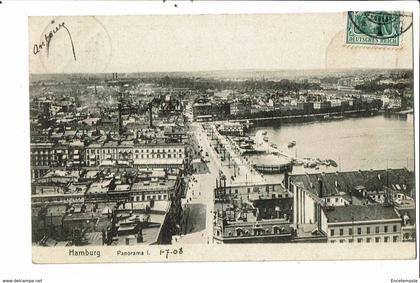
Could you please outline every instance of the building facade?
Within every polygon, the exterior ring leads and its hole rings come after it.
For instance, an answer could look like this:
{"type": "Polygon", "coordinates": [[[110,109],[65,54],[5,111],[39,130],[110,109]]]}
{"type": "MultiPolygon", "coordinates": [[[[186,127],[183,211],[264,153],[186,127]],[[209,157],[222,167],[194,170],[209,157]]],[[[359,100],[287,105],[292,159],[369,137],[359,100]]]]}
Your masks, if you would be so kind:
{"type": "Polygon", "coordinates": [[[185,145],[180,143],[175,143],[171,144],[167,143],[144,143],[140,144],[128,143],[121,143],[113,142],[109,143],[99,144],[95,143],[90,145],[86,148],[86,163],[90,166],[98,166],[108,160],[128,161],[132,162],[134,167],[139,168],[180,168],[183,166],[185,157],[185,145]]]}
{"type": "Polygon", "coordinates": [[[286,177],[285,181],[289,190],[293,192],[293,213],[294,227],[298,230],[310,230],[312,234],[321,234],[326,236],[329,242],[396,242],[401,241],[401,232],[408,229],[402,221],[402,216],[396,209],[397,205],[411,203],[414,187],[414,174],[406,169],[390,169],[388,170],[376,170],[307,174],[295,174],[286,177]]]}
{"type": "Polygon", "coordinates": [[[401,241],[401,235],[402,219],[392,206],[373,205],[371,206],[345,206],[323,209],[327,221],[323,228],[327,234],[329,243],[388,243],[401,241]]]}

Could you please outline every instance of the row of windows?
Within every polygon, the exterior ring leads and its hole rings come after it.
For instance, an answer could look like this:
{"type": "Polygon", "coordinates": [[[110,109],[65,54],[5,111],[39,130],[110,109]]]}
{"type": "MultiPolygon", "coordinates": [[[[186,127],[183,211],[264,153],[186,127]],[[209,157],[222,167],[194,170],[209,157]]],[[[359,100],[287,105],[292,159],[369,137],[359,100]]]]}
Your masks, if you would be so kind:
{"type": "Polygon", "coordinates": [[[383,237],[379,237],[369,238],[371,237],[366,238],[348,239],[341,239],[337,241],[335,240],[331,240],[330,243],[354,243],[356,239],[357,243],[364,243],[362,242],[371,243],[373,242],[378,243],[382,242],[388,243],[386,242],[391,242],[391,238],[393,243],[394,242],[398,242],[399,240],[399,236],[393,236],[392,238],[390,236],[385,236],[382,238],[383,237]]]}
{"type": "Polygon", "coordinates": [[[135,201],[139,201],[152,200],[150,199],[157,200],[167,200],[167,195],[165,194],[161,195],[157,195],[137,196],[132,197],[132,200],[135,201]]]}
{"type": "MultiPolygon", "coordinates": [[[[266,234],[280,234],[287,230],[283,227],[274,226],[272,229],[267,229],[269,228],[263,229],[253,229],[252,231],[254,236],[258,236],[266,234]]],[[[250,230],[246,229],[245,230],[238,228],[236,230],[235,236],[239,236],[238,237],[242,236],[246,236],[250,235],[250,230]]],[[[216,231],[217,236],[219,236],[221,235],[221,231],[219,230],[216,231]]],[[[229,230],[228,234],[229,236],[233,236],[233,232],[229,230]]]]}
{"type": "Polygon", "coordinates": [[[57,150],[57,152],[54,150],[31,150],[30,154],[33,155],[52,155],[56,153],[58,154],[59,153],[67,154],[69,151],[65,149],[59,149],[61,150],[57,150]]]}
{"type": "MultiPolygon", "coordinates": [[[[105,159],[110,157],[110,158],[114,159],[118,156],[115,154],[110,154],[108,155],[100,155],[101,159],[105,159]]],[[[126,156],[122,155],[119,155],[119,159],[122,159],[127,158],[132,159],[132,155],[131,154],[126,156]]],[[[86,155],[86,159],[89,160],[90,158],[95,159],[95,157],[98,157],[99,159],[99,156],[93,155],[86,155]]]]}
{"type": "Polygon", "coordinates": [[[34,155],[43,155],[50,154],[54,154],[54,151],[52,150],[50,151],[46,150],[44,151],[41,150],[37,151],[31,151],[31,154],[34,155]]]}
{"type": "Polygon", "coordinates": [[[156,151],[153,149],[152,148],[149,152],[149,149],[144,149],[146,150],[140,149],[142,150],[137,150],[133,151],[136,153],[140,153],[138,152],[143,153],[143,152],[150,153],[148,152],[152,153],[156,152],[157,153],[174,152],[174,153],[177,152],[181,152],[184,150],[181,148],[177,149],[179,150],[175,149],[168,149],[166,152],[166,149],[157,149],[156,151]]]}
{"type": "MultiPolygon", "coordinates": [[[[157,149],[156,151],[153,149],[148,150],[150,149],[130,150],[132,149],[125,151],[118,151],[120,153],[132,153],[134,150],[134,153],[161,153],[172,152],[174,153],[179,152],[183,152],[183,149],[181,148],[177,149],[157,149]]],[[[90,154],[99,154],[100,152],[105,153],[115,153],[117,152],[117,149],[101,149],[103,150],[97,149],[87,149],[87,153],[90,154]]]]}
{"type": "MultiPolygon", "coordinates": [[[[177,158],[177,154],[145,154],[137,155],[136,153],[135,158],[137,159],[142,158],[140,159],[147,158],[177,158]]],[[[179,154],[178,156],[179,158],[183,158],[182,154],[179,154]]]]}
{"type": "MultiPolygon", "coordinates": [[[[339,202],[339,199],[341,203],[343,203],[343,199],[341,197],[340,199],[337,197],[334,199],[335,203],[339,202]]],[[[327,198],[327,203],[330,203],[331,201],[331,199],[329,198],[327,198]]]]}
{"type": "Polygon", "coordinates": [[[34,165],[37,166],[48,166],[52,165],[52,162],[50,161],[38,161],[34,162],[34,165]]]}
{"type": "Polygon", "coordinates": [[[40,156],[38,159],[38,156],[36,156],[32,159],[36,161],[41,160],[58,160],[58,157],[56,156],[52,157],[48,156],[40,156]]]}
{"type": "Polygon", "coordinates": [[[84,201],[84,197],[82,196],[80,197],[65,198],[57,197],[45,197],[33,198],[32,201],[35,202],[44,202],[42,203],[49,202],[61,202],[65,201],[70,202],[68,201],[75,202],[82,202],[84,201]]]}
{"type": "MultiPolygon", "coordinates": [[[[140,159],[149,158],[183,158],[183,154],[137,154],[135,155],[135,159],[137,159],[142,158],[140,159]]],[[[133,157],[133,155],[130,154],[126,156],[120,154],[119,157],[119,159],[126,159],[124,158],[132,159],[133,157]]],[[[89,160],[91,157],[93,158],[96,156],[94,155],[88,155],[85,157],[89,160]]],[[[114,159],[117,157],[115,156],[117,155],[113,154],[110,156],[114,159]]],[[[103,160],[104,158],[105,160],[106,156],[101,156],[103,160]]]]}
{"type": "MultiPolygon", "coordinates": [[[[339,230],[338,228],[339,235],[342,236],[347,232],[347,235],[353,235],[353,228],[343,229],[345,228],[340,228],[339,230]]],[[[384,233],[388,233],[390,231],[389,226],[385,225],[382,230],[384,233]]],[[[380,229],[381,226],[375,226],[375,231],[373,231],[377,234],[381,232],[380,229]]],[[[334,229],[330,229],[330,236],[334,236],[336,234],[336,230],[334,229]]],[[[357,230],[357,235],[361,235],[362,233],[362,227],[358,227],[357,230]]],[[[392,232],[397,232],[398,228],[397,225],[393,225],[392,228],[392,232]]],[[[366,234],[371,234],[371,227],[366,227],[366,234]]]]}

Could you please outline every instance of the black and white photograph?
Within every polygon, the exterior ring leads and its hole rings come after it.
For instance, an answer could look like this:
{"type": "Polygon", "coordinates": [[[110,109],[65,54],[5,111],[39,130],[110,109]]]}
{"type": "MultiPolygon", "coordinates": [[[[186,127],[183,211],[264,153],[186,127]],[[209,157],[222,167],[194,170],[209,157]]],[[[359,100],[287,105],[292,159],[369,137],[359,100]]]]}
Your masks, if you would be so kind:
{"type": "Polygon", "coordinates": [[[111,282],[171,280],[212,282],[220,277],[222,281],[371,282],[411,283],[419,281],[418,237],[419,135],[418,129],[419,85],[419,4],[388,2],[274,2],[174,1],[126,1],[84,1],[0,3],[0,30],[4,40],[0,52],[3,102],[2,183],[1,265],[0,278],[2,282],[111,282]]]}
{"type": "Polygon", "coordinates": [[[404,245],[409,257],[415,257],[416,219],[414,156],[414,100],[411,26],[412,15],[401,11],[352,12],[333,14],[202,15],[186,16],[30,17],[30,140],[32,245],[46,251],[50,247],[65,247],[70,255],[96,255],[95,247],[114,247],[119,255],[129,256],[135,253],[132,246],[173,245],[170,252],[183,253],[183,245],[256,244],[329,244],[329,250],[344,244],[348,249],[361,244],[404,245]],[[193,22],[194,29],[186,29],[193,22]]]}

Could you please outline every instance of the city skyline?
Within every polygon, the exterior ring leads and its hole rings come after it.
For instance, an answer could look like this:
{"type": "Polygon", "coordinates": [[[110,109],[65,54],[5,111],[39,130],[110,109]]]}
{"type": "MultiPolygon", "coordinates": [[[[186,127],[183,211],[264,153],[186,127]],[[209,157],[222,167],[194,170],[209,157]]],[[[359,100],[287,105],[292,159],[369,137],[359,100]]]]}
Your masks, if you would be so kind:
{"type": "MultiPolygon", "coordinates": [[[[181,254],[185,245],[198,244],[193,251],[207,249],[214,255],[222,252],[227,260],[256,258],[230,255],[231,244],[253,244],[261,259],[286,259],[288,255],[272,252],[266,244],[273,244],[273,250],[284,245],[303,243],[340,250],[340,243],[356,249],[360,244],[379,243],[405,250],[404,258],[415,257],[416,233],[415,135],[414,130],[415,87],[410,33],[398,33],[405,16],[398,12],[344,12],[328,14],[203,15],[185,16],[131,16],[30,18],[30,64],[29,81],[32,242],[35,262],[46,262],[40,256],[51,247],[65,247],[69,258],[80,252],[91,250],[108,252],[116,248],[145,248],[153,254],[155,248],[165,244],[167,254],[181,254]]],[[[356,255],[333,254],[328,259],[361,258],[356,255]]],[[[290,256],[312,259],[312,253],[304,251],[290,256]]],[[[377,257],[377,253],[365,253],[366,258],[377,257]]],[[[397,258],[393,252],[385,258],[397,258]]],[[[183,258],[197,260],[184,254],[183,258]]]]}

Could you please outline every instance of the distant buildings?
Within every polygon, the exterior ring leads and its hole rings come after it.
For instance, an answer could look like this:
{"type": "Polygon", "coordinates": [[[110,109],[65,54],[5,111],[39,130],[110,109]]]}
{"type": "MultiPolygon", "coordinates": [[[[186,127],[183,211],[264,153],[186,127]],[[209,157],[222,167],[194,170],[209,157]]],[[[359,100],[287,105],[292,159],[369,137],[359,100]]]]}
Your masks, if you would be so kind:
{"type": "Polygon", "coordinates": [[[308,91],[300,95],[276,95],[268,93],[260,93],[261,97],[241,98],[230,98],[220,101],[213,97],[196,99],[192,106],[193,112],[193,120],[199,122],[212,121],[230,119],[246,119],[291,116],[324,114],[333,113],[343,114],[345,112],[353,113],[358,112],[362,113],[381,109],[383,105],[383,101],[379,98],[370,96],[364,98],[360,93],[354,94],[355,93],[339,95],[335,92],[317,92],[308,91]]]}
{"type": "Polygon", "coordinates": [[[53,148],[54,144],[49,142],[42,142],[40,143],[31,143],[30,147],[31,169],[31,177],[36,178],[40,177],[46,174],[49,170],[51,166],[56,166],[59,162],[57,154],[59,153],[53,148]]]}
{"type": "Polygon", "coordinates": [[[194,121],[213,121],[213,116],[214,112],[213,109],[213,105],[206,99],[199,99],[193,104],[192,109],[193,113],[194,121]]]}
{"type": "Polygon", "coordinates": [[[230,114],[230,103],[225,100],[221,100],[213,98],[200,97],[194,100],[192,107],[193,120],[199,122],[209,121],[220,120],[226,119],[230,114]]]}
{"type": "Polygon", "coordinates": [[[331,108],[332,104],[331,106],[331,101],[316,101],[318,102],[314,102],[313,107],[314,109],[319,110],[326,110],[330,108],[331,108]]]}
{"type": "Polygon", "coordinates": [[[234,116],[243,116],[251,113],[251,109],[252,103],[250,99],[236,99],[230,103],[230,114],[234,116]]]}
{"type": "Polygon", "coordinates": [[[384,108],[391,109],[400,109],[403,105],[404,104],[403,101],[404,101],[403,96],[402,96],[397,93],[393,93],[388,91],[389,92],[384,92],[384,93],[381,97],[383,104],[384,108]]]}
{"type": "Polygon", "coordinates": [[[245,125],[241,123],[237,122],[223,122],[225,123],[221,123],[218,129],[219,132],[224,135],[237,136],[242,136],[244,135],[244,131],[245,125]]]}

